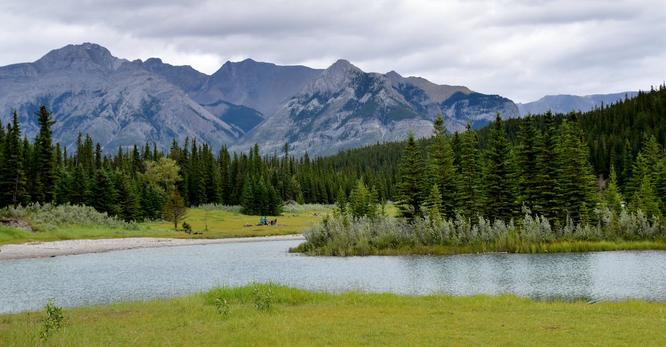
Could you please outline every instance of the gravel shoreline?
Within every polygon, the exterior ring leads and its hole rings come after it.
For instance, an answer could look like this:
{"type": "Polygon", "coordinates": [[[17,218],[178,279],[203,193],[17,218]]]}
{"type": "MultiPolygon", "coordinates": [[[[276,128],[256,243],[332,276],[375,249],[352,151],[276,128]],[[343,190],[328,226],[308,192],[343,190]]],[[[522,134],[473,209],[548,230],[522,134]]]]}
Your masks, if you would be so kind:
{"type": "Polygon", "coordinates": [[[35,242],[23,244],[10,244],[0,246],[0,260],[37,258],[94,253],[143,248],[168,247],[228,243],[251,242],[293,240],[304,240],[303,235],[297,234],[295,235],[286,235],[257,237],[210,239],[185,239],[163,238],[128,238],[68,240],[45,242],[35,242]]]}

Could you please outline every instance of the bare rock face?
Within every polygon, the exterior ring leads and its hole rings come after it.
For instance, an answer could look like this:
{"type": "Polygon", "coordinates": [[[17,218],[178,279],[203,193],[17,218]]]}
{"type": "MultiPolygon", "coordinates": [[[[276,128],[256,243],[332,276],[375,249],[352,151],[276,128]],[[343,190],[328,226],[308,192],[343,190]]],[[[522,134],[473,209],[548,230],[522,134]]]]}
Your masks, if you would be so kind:
{"type": "Polygon", "coordinates": [[[499,112],[505,118],[519,116],[518,109],[512,101],[499,96],[476,93],[463,86],[438,85],[418,77],[404,77],[393,71],[386,74],[365,72],[345,60],[339,60],[323,71],[302,66],[280,66],[248,59],[241,62],[227,62],[213,75],[206,75],[188,66],[174,66],[163,62],[159,58],[131,61],[114,57],[107,49],[95,44],[85,43],[80,45],[70,45],[50,52],[36,62],[0,67],[0,119],[5,123],[10,119],[12,110],[17,110],[25,135],[33,138],[37,131],[36,112],[43,103],[55,117],[54,139],[71,149],[79,133],[88,134],[103,145],[105,152],[115,152],[117,148],[153,142],[163,149],[168,149],[173,140],[183,142],[187,137],[210,144],[215,150],[226,144],[234,150],[245,150],[257,142],[266,153],[279,150],[287,141],[295,154],[333,154],[339,150],[380,142],[404,139],[410,131],[420,137],[431,135],[433,119],[439,114],[443,115],[450,130],[461,130],[469,123],[476,128],[485,125],[499,112]]]}

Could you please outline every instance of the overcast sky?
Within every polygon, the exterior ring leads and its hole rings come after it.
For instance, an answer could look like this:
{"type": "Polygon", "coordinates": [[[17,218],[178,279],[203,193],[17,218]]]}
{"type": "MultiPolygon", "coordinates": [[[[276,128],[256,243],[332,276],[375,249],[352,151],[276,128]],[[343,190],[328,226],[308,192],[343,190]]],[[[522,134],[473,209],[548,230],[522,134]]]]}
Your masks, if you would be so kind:
{"type": "Polygon", "coordinates": [[[0,65],[36,60],[50,50],[70,43],[95,42],[109,48],[115,56],[130,59],[158,57],[171,64],[190,65],[205,73],[213,73],[227,60],[237,61],[246,58],[283,64],[300,64],[322,68],[343,57],[366,71],[383,72],[395,70],[403,75],[417,75],[437,83],[464,85],[476,91],[503,95],[518,102],[531,101],[544,95],[564,93],[579,94],[606,93],[648,88],[666,81],[666,0],[624,0],[602,1],[579,0],[449,1],[422,0],[386,1],[357,0],[279,1],[245,0],[234,1],[126,0],[67,0],[51,1],[1,0],[0,5],[0,65]]]}

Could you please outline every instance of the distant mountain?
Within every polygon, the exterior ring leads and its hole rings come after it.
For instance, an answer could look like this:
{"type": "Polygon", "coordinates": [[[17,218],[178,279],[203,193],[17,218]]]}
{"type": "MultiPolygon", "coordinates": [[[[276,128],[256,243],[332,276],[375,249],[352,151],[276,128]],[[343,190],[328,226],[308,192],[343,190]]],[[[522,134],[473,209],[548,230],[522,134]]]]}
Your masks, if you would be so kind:
{"type": "Polygon", "coordinates": [[[540,114],[549,111],[564,114],[576,111],[585,112],[593,109],[602,105],[610,105],[626,99],[635,97],[638,93],[633,91],[624,92],[611,94],[599,94],[583,96],[569,95],[551,95],[545,96],[538,100],[533,102],[517,104],[521,115],[534,114],[540,114]]]}
{"type": "Polygon", "coordinates": [[[54,127],[54,139],[70,147],[76,140],[78,133],[89,134],[108,151],[113,151],[119,146],[126,146],[153,141],[163,148],[168,148],[172,140],[184,141],[186,137],[195,138],[217,147],[237,141],[244,132],[210,112],[187,95],[183,90],[145,68],[141,62],[133,62],[113,57],[108,50],[98,45],[85,43],[81,45],[71,45],[52,51],[34,63],[17,64],[0,68],[0,114],[4,122],[8,121],[12,111],[17,110],[26,135],[32,137],[38,132],[35,113],[42,103],[52,112],[56,123],[54,127]]]}
{"type": "Polygon", "coordinates": [[[308,152],[322,155],[335,153],[340,150],[379,142],[399,140],[411,132],[420,137],[432,134],[432,122],[438,114],[443,114],[450,129],[461,129],[468,123],[478,126],[486,125],[499,112],[506,118],[518,116],[518,109],[513,102],[500,96],[475,93],[465,87],[436,85],[419,78],[405,78],[394,72],[386,74],[366,73],[345,60],[339,60],[324,71],[290,99],[272,116],[241,140],[240,144],[231,148],[243,150],[257,142],[268,152],[279,150],[287,141],[294,153],[308,152]]]}
{"type": "Polygon", "coordinates": [[[449,129],[462,129],[468,122],[477,127],[485,125],[499,112],[504,118],[518,117],[518,107],[510,100],[497,95],[480,94],[462,86],[437,85],[419,77],[404,77],[393,71],[386,74],[364,72],[347,61],[341,60],[324,70],[300,66],[284,66],[247,60],[226,63],[212,75],[207,75],[187,66],[172,66],[158,58],[130,61],[114,57],[106,48],[92,43],[84,43],[53,50],[35,62],[0,67],[0,118],[7,123],[13,109],[18,111],[27,136],[33,137],[37,130],[35,112],[42,103],[50,109],[57,122],[54,129],[54,139],[70,147],[79,133],[89,134],[102,144],[107,152],[115,151],[117,147],[154,142],[163,149],[168,148],[174,139],[181,142],[187,137],[210,143],[215,149],[225,144],[241,151],[257,142],[266,151],[272,151],[289,142],[294,153],[331,154],[341,149],[403,138],[410,130],[418,136],[428,136],[432,131],[432,121],[438,113],[444,115],[449,129]]]}

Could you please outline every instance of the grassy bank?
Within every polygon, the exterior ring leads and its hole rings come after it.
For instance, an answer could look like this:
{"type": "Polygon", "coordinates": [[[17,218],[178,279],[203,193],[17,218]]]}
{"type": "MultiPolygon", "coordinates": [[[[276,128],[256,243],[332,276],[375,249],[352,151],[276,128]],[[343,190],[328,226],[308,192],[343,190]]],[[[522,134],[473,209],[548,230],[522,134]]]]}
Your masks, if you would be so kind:
{"type": "Polygon", "coordinates": [[[535,243],[520,245],[516,247],[507,247],[499,245],[489,244],[459,245],[406,245],[380,249],[364,246],[341,248],[329,248],[325,246],[320,248],[310,248],[305,242],[289,251],[293,253],[303,253],[307,255],[330,256],[344,256],[383,255],[387,256],[396,255],[448,255],[478,253],[555,253],[578,252],[589,252],[635,250],[666,250],[666,239],[656,241],[561,241],[546,243],[535,243]]]}
{"type": "Polygon", "coordinates": [[[29,216],[25,218],[35,231],[26,231],[0,226],[0,244],[54,241],[76,239],[90,239],[136,237],[206,238],[248,237],[293,234],[302,233],[315,223],[321,220],[321,216],[325,214],[330,210],[328,206],[311,205],[287,207],[282,216],[270,217],[269,219],[278,218],[278,226],[257,226],[259,217],[243,215],[236,208],[220,207],[190,208],[184,221],[190,224],[193,230],[193,234],[187,234],[181,231],[174,231],[171,222],[119,223],[100,219],[95,219],[87,223],[83,218],[73,223],[48,223],[40,218],[36,221],[31,221],[29,216]]]}
{"type": "MultiPolygon", "coordinates": [[[[432,296],[417,297],[380,294],[349,293],[336,295],[310,292],[282,287],[257,285],[232,289],[220,289],[204,294],[168,300],[117,304],[64,310],[65,325],[48,339],[44,345],[90,346],[119,345],[290,345],[531,345],[666,345],[666,303],[630,302],[588,304],[583,302],[539,302],[511,296],[488,297],[484,296],[468,297],[432,296]],[[255,291],[264,294],[271,290],[271,308],[267,311],[258,310],[255,304],[255,291]],[[217,298],[226,299],[226,316],[218,310],[215,304],[217,298]]],[[[40,345],[39,337],[44,311],[0,316],[0,345],[40,345]]]]}

